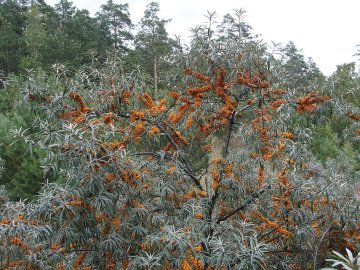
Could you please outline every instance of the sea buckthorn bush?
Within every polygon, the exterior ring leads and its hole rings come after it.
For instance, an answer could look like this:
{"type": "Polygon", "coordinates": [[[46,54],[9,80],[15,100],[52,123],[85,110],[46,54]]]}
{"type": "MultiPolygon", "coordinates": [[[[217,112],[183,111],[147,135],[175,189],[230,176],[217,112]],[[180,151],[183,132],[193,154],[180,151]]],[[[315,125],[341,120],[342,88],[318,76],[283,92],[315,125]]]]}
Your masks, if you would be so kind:
{"type": "Polygon", "coordinates": [[[100,66],[95,58],[92,65],[78,71],[74,77],[67,77],[65,67],[57,65],[53,76],[30,72],[23,86],[24,103],[29,103],[37,117],[31,130],[13,130],[15,137],[46,151],[48,156],[42,161],[42,169],[58,173],[64,181],[57,183],[48,183],[33,202],[11,202],[1,190],[0,235],[0,260],[2,269],[314,269],[322,266],[331,250],[358,250],[360,241],[359,182],[345,156],[321,164],[308,149],[313,130],[292,124],[293,117],[319,118],[330,107],[337,116],[351,119],[352,124],[349,134],[358,140],[359,110],[327,95],[320,89],[309,89],[305,92],[282,88],[286,83],[277,69],[275,57],[265,44],[240,34],[219,38],[212,25],[213,14],[209,14],[209,25],[195,30],[192,49],[178,50],[171,60],[173,64],[172,76],[166,76],[166,89],[160,89],[155,95],[152,87],[144,83],[142,74],[134,70],[124,70],[122,56],[110,52],[106,63],[100,66]]]}

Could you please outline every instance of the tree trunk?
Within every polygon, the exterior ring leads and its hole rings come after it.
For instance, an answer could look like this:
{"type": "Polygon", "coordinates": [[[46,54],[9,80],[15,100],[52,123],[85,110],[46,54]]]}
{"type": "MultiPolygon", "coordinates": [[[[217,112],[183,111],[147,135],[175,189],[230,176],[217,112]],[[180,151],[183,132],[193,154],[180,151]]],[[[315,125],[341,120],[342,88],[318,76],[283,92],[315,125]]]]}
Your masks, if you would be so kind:
{"type": "Polygon", "coordinates": [[[154,57],[154,75],[153,73],[154,80],[154,84],[155,96],[157,93],[157,87],[158,89],[157,82],[158,78],[157,69],[157,59],[155,55],[154,57]]]}

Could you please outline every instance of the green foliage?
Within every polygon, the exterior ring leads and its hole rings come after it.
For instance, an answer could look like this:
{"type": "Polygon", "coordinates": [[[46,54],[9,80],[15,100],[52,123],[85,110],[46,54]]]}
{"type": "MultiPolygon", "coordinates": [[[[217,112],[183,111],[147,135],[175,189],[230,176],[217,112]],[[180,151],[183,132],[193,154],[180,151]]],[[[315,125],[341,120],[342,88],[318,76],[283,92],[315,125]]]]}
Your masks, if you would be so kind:
{"type": "Polygon", "coordinates": [[[3,179],[5,183],[2,184],[8,184],[7,189],[11,197],[16,200],[20,199],[31,199],[40,191],[46,180],[43,176],[43,173],[40,167],[41,163],[41,159],[44,158],[44,154],[40,155],[41,152],[35,151],[30,155],[29,154],[25,155],[23,154],[27,147],[23,145],[22,148],[18,147],[15,149],[9,149],[7,154],[5,151],[4,155],[6,159],[8,171],[12,173],[4,174],[3,179]],[[14,161],[14,155],[20,155],[14,161]],[[11,184],[9,186],[9,179],[11,184]]]}
{"type": "Polygon", "coordinates": [[[312,88],[319,89],[325,82],[325,77],[319,69],[314,61],[310,58],[306,61],[304,57],[293,42],[289,42],[281,51],[281,61],[275,64],[279,70],[279,75],[282,79],[282,87],[289,89],[295,89],[300,92],[306,92],[309,87],[312,88]]]}
{"type": "Polygon", "coordinates": [[[338,65],[336,71],[329,77],[328,82],[328,88],[331,89],[331,93],[342,98],[358,107],[360,106],[360,75],[355,71],[356,67],[354,62],[346,64],[338,65]]]}
{"type": "Polygon", "coordinates": [[[327,159],[332,159],[336,157],[339,153],[340,151],[338,147],[338,142],[336,136],[336,135],[331,128],[331,126],[327,124],[328,125],[318,127],[313,136],[313,140],[310,146],[312,151],[316,156],[316,157],[324,163],[327,159]]]}
{"type": "Polygon", "coordinates": [[[0,184],[6,186],[9,193],[13,199],[26,198],[31,198],[39,191],[44,180],[43,174],[40,167],[41,161],[44,157],[44,153],[34,148],[31,154],[27,150],[27,145],[22,142],[13,143],[13,138],[9,131],[21,127],[26,127],[27,125],[20,113],[26,112],[19,110],[7,115],[0,114],[0,142],[2,145],[2,150],[1,157],[3,160],[4,169],[0,180],[0,184]]]}
{"type": "Polygon", "coordinates": [[[24,14],[26,9],[15,1],[9,0],[0,3],[0,68],[6,75],[10,73],[14,72],[18,73],[20,70],[19,66],[22,56],[23,58],[25,43],[23,37],[23,29],[25,29],[26,20],[24,14]]]}
{"type": "Polygon", "coordinates": [[[0,157],[2,161],[2,175],[0,178],[0,185],[4,185],[12,199],[32,199],[40,190],[45,181],[54,181],[56,178],[55,174],[50,173],[44,176],[41,166],[41,162],[46,156],[45,152],[36,147],[29,151],[27,144],[21,141],[14,142],[13,135],[11,131],[19,128],[32,130],[31,125],[35,118],[35,114],[32,113],[29,107],[25,106],[20,107],[19,104],[22,98],[20,94],[20,90],[23,86],[21,78],[12,77],[8,82],[6,89],[1,89],[0,104],[0,140],[1,150],[0,157]]]}

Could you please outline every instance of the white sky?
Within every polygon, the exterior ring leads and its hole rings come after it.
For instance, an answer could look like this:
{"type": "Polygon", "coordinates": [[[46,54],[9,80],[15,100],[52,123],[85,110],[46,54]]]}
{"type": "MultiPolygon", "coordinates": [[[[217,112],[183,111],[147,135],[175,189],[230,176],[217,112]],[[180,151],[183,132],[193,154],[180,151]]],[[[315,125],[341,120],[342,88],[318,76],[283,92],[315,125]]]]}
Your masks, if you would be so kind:
{"type": "MultiPolygon", "coordinates": [[[[208,11],[216,11],[218,15],[217,21],[221,21],[224,14],[233,13],[233,9],[243,8],[247,11],[246,20],[253,28],[253,33],[260,34],[265,42],[276,41],[284,45],[291,39],[299,49],[303,49],[304,56],[313,58],[325,75],[331,75],[336,69],[336,65],[358,60],[353,56],[358,49],[354,46],[360,43],[359,29],[360,25],[360,0],[231,0],[157,0],[160,6],[160,18],[173,19],[167,28],[170,35],[179,34],[186,40],[190,34],[188,29],[206,21],[204,16],[208,11]]],[[[115,3],[128,3],[131,17],[133,23],[138,23],[147,5],[152,0],[114,0],[115,3]]],[[[88,9],[93,15],[107,0],[96,1],[92,0],[73,0],[74,6],[80,9],[88,9]]],[[[58,0],[44,0],[51,5],[57,4],[58,0]]]]}

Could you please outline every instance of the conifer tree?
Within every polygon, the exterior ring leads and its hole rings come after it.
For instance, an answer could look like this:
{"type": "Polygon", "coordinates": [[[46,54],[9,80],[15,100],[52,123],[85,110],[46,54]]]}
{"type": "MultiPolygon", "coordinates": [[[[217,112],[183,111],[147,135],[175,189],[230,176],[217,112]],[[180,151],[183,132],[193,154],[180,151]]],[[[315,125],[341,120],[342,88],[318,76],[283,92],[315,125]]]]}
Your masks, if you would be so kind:
{"type": "Polygon", "coordinates": [[[166,24],[172,20],[159,19],[158,12],[160,11],[159,4],[155,2],[151,2],[147,7],[142,18],[139,26],[140,28],[135,38],[135,47],[139,54],[143,68],[150,74],[153,80],[153,85],[155,93],[158,91],[159,76],[162,68],[168,67],[165,58],[171,53],[174,41],[169,38],[166,29],[166,24]]]}
{"type": "Polygon", "coordinates": [[[121,50],[127,50],[127,41],[131,40],[132,36],[131,32],[132,24],[130,17],[128,4],[115,4],[112,0],[108,0],[105,4],[101,6],[101,11],[97,13],[97,16],[102,28],[107,32],[108,38],[113,48],[121,50]]]}

